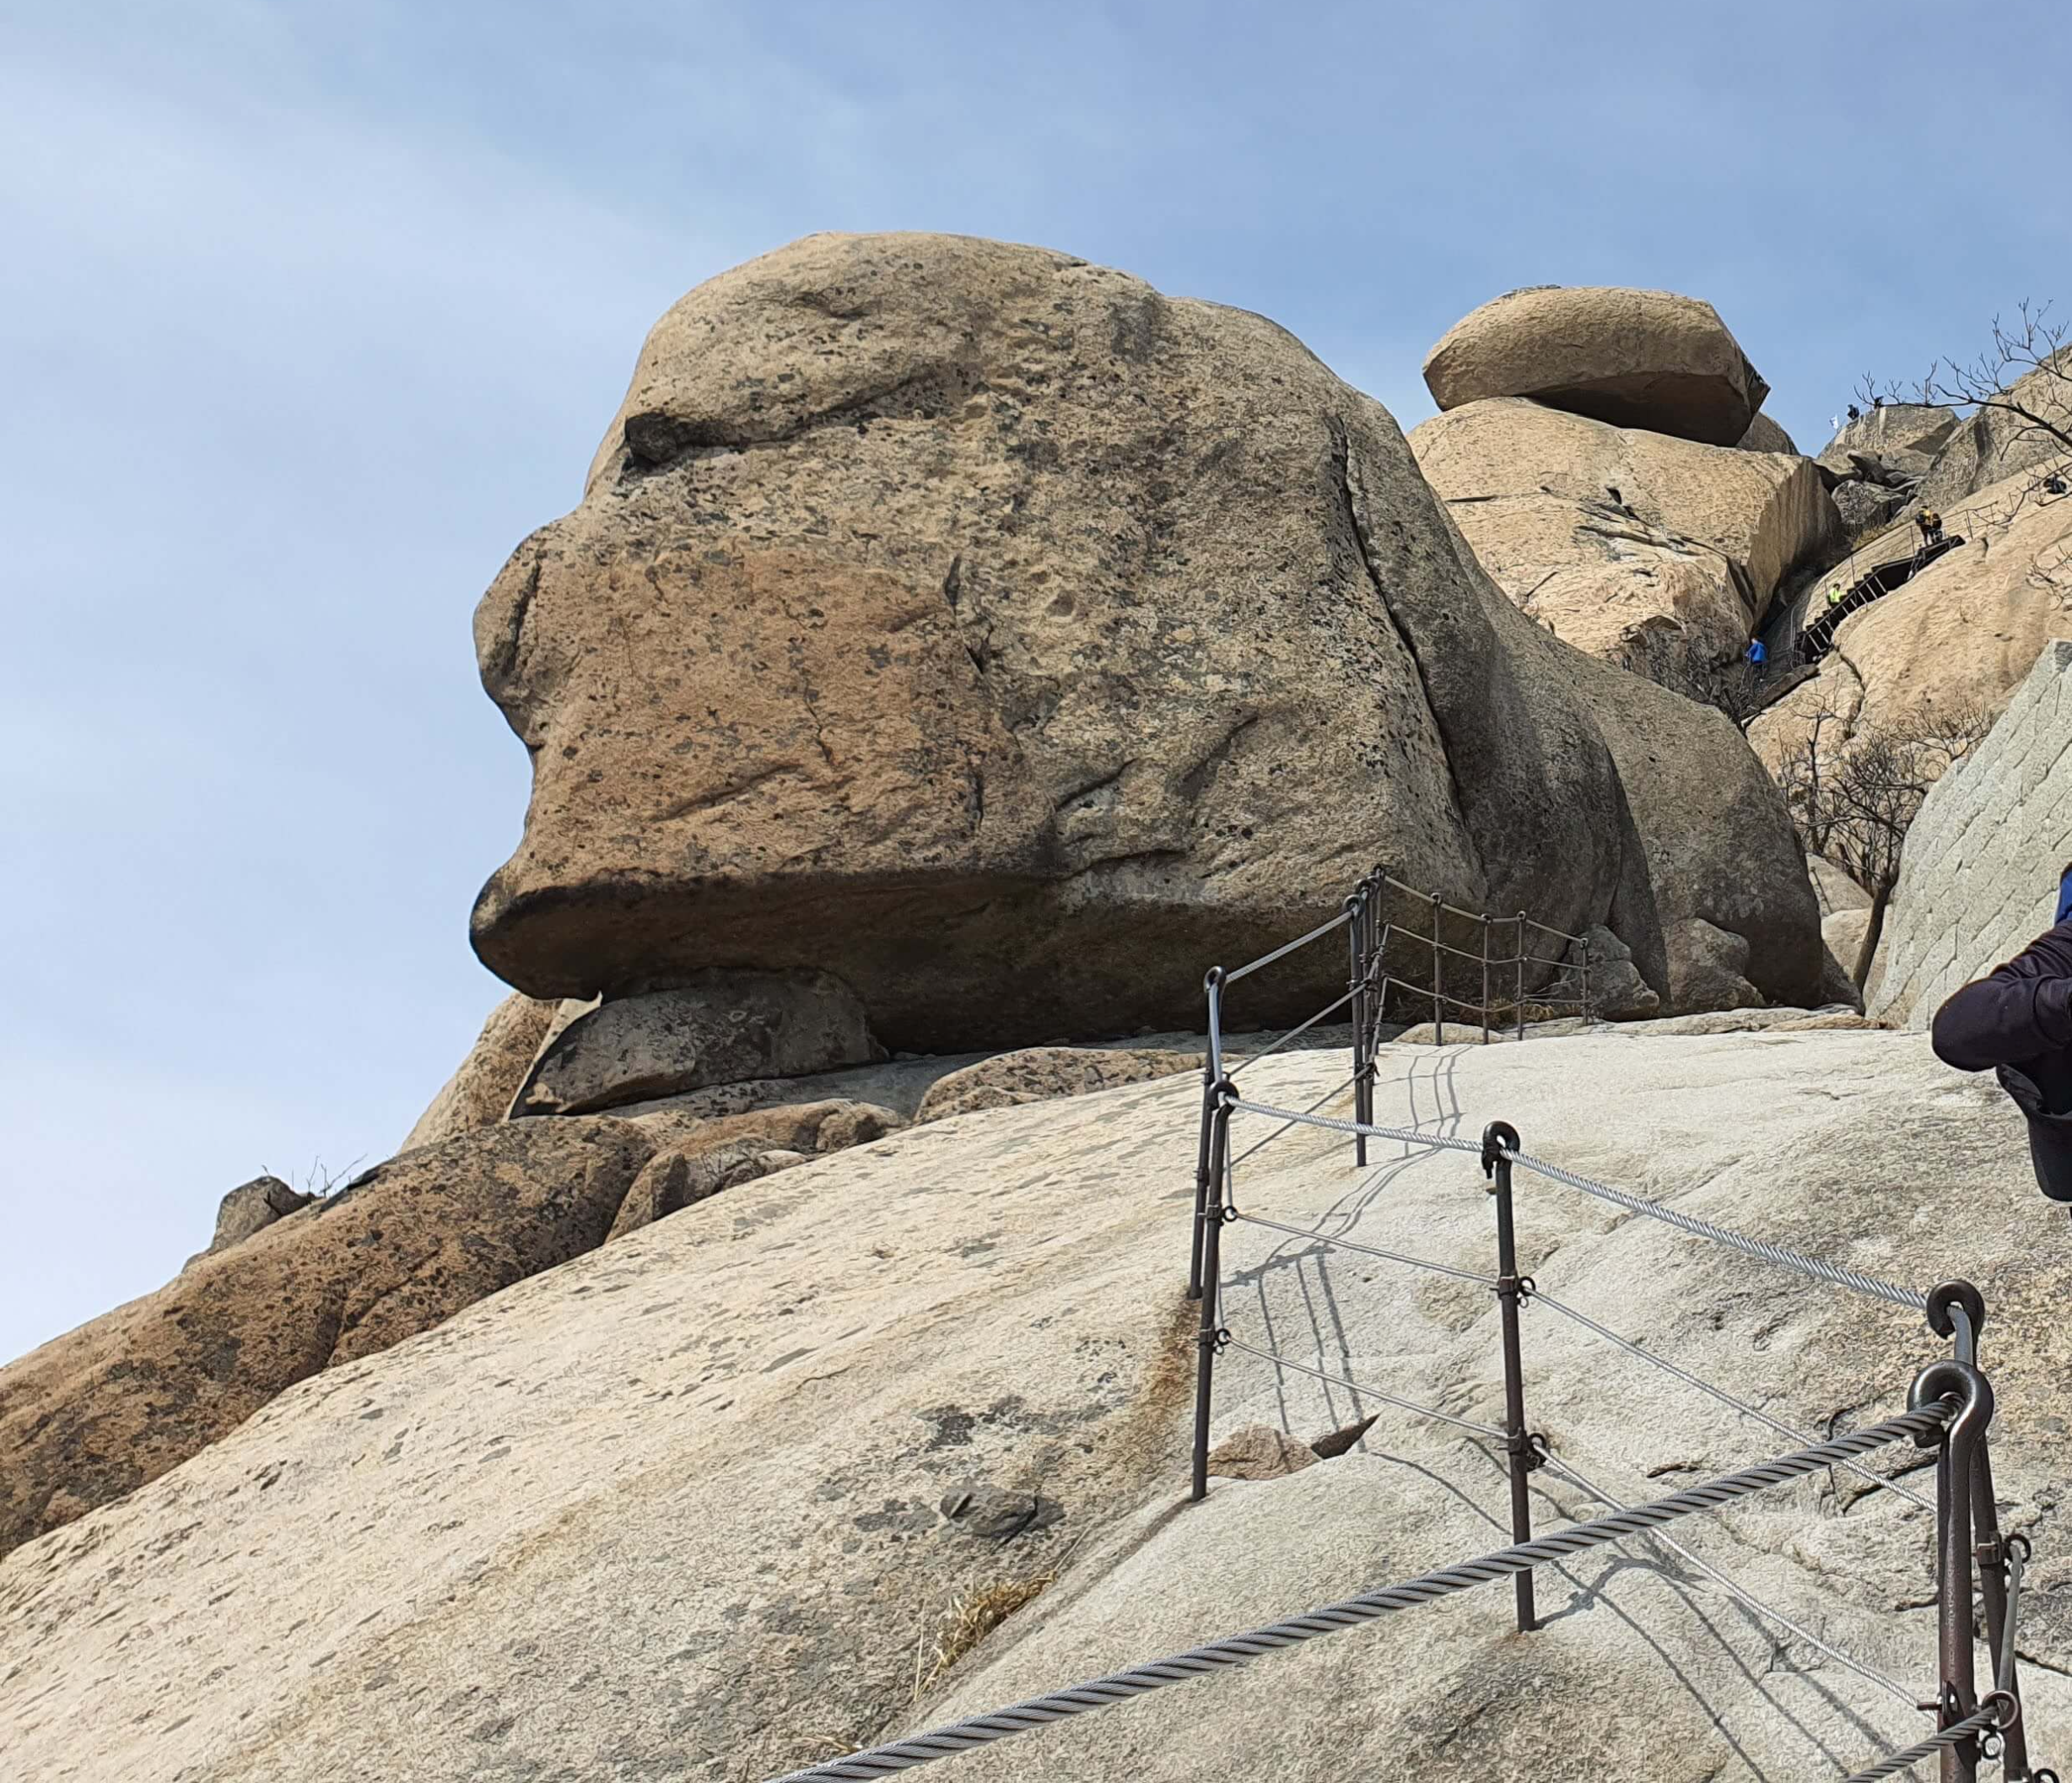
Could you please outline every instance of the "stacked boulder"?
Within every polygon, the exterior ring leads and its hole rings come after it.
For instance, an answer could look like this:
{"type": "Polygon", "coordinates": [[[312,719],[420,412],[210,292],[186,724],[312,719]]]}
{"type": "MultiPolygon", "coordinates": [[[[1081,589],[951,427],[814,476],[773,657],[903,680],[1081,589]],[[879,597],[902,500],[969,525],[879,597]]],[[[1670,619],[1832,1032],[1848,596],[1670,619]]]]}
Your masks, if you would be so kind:
{"type": "Polygon", "coordinates": [[[1675,681],[1671,666],[1702,669],[1732,660],[1746,645],[1775,592],[1794,571],[1840,548],[1840,521],[1817,467],[1758,413],[1767,387],[1710,305],[1667,292],[1544,286],[1506,294],[1469,315],[1433,347],[1423,370],[1440,414],[1410,435],[1421,467],[1488,573],[1524,611],[1581,651],[1675,681]]]}

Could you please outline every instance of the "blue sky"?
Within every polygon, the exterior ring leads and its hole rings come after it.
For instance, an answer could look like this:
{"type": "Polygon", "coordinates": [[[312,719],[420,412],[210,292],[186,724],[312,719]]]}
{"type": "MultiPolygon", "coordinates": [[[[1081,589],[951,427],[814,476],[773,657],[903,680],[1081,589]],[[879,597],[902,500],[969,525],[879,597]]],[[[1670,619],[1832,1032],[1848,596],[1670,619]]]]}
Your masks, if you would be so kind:
{"type": "Polygon", "coordinates": [[[1774,387],[1769,411],[1811,448],[1860,374],[1912,377],[1935,352],[1975,350],[1992,315],[2027,295],[2071,303],[2068,110],[2019,70],[2063,55],[2060,11],[1997,3],[1992,35],[2015,73],[1983,82],[1946,6],[1438,4],[1295,7],[896,4],[136,3],[21,0],[0,13],[0,933],[6,952],[8,1140],[0,1148],[0,1359],[159,1283],[207,1240],[218,1196],[264,1168],[290,1177],[390,1154],[500,994],[466,945],[469,901],[516,837],[526,759],[474,681],[468,619],[479,592],[524,533],[569,506],[647,326],[683,289],[812,229],[942,229],[1043,243],[1274,316],[1410,424],[1431,411],[1416,371],[1427,345],[1463,312],[1508,287],[1544,282],[1665,285],[1713,300],[1774,387]]]}

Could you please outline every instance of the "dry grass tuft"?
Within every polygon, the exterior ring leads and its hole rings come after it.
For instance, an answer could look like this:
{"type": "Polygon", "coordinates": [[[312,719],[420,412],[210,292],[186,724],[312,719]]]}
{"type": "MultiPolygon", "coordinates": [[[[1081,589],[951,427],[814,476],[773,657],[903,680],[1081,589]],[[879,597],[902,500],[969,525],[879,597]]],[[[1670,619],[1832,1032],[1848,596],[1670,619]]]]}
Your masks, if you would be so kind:
{"type": "Polygon", "coordinates": [[[932,1634],[925,1630],[916,1646],[912,1700],[917,1702],[963,1658],[1011,1615],[1031,1602],[1058,1579],[1058,1569],[1055,1566],[1043,1572],[1018,1579],[996,1580],[969,1588],[952,1603],[938,1621],[932,1634]]]}

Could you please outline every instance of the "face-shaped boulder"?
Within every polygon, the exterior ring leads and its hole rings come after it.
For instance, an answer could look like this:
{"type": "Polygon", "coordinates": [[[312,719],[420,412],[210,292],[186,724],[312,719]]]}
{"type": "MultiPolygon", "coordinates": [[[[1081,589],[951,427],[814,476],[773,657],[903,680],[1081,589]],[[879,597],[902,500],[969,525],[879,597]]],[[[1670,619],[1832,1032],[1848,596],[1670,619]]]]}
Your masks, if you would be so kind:
{"type": "MultiPolygon", "coordinates": [[[[472,936],[490,969],[534,997],[621,996],[685,985],[713,970],[834,974],[855,990],[883,1043],[909,1051],[1005,1046],[1199,1024],[1204,966],[1240,962],[1334,915],[1349,883],[1375,861],[1470,909],[1530,912],[1571,932],[1621,906],[1641,929],[1655,921],[1630,806],[1594,708],[1618,691],[1577,685],[1574,656],[1513,608],[1478,566],[1387,415],[1274,324],[1044,250],[929,235],[817,236],[737,268],[692,291],[652,331],[577,509],[521,544],[478,608],[475,633],[484,683],[531,754],[534,787],[521,843],[478,900],[472,936]]],[[[1304,1015],[1345,988],[1343,948],[1321,945],[1241,986],[1233,1023],[1304,1015]]]]}
{"type": "MultiPolygon", "coordinates": [[[[481,603],[475,629],[484,683],[533,755],[534,787],[522,843],[478,900],[473,938],[491,969],[536,996],[639,991],[713,967],[832,970],[855,987],[889,1045],[1037,1040],[1196,1021],[1203,966],[1243,959],[1331,913],[1349,882],[1376,858],[1460,900],[1489,894],[1419,655],[1391,606],[1426,612],[1494,725],[1516,701],[1487,611],[1498,602],[1426,489],[1392,421],[1275,325],[1249,313],[1163,296],[1138,280],[1055,253],[960,238],[812,236],[699,287],[653,330],[577,511],[526,541],[481,603]]],[[[1506,849],[1576,905],[1612,874],[1586,819],[1580,828],[1520,820],[1506,849]]],[[[1514,765],[1588,797],[1611,771],[1586,739],[1551,765],[1541,736],[1513,737],[1514,765]]],[[[1322,951],[1280,980],[1291,1007],[1343,977],[1343,960],[1322,951]]]]}

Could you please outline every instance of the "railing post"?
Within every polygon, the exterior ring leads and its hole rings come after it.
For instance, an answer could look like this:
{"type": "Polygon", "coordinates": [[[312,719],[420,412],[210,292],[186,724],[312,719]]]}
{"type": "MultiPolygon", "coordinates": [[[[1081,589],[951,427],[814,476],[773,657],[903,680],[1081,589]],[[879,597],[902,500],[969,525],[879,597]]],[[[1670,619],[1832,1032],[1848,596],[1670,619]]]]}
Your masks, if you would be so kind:
{"type": "Polygon", "coordinates": [[[1433,1001],[1435,1045],[1443,1045],[1444,1042],[1443,1002],[1443,960],[1440,932],[1442,895],[1435,892],[1431,896],[1433,929],[1433,1001]]]}
{"type": "MultiPolygon", "coordinates": [[[[1355,1100],[1355,1120],[1362,1125],[1369,1124],[1364,1105],[1365,1061],[1367,1031],[1366,986],[1368,962],[1367,885],[1364,880],[1343,903],[1348,915],[1349,984],[1351,997],[1352,1077],[1355,1100]]],[[[1367,1136],[1362,1132],[1355,1135],[1356,1166],[1363,1170],[1367,1164],[1367,1136]]]]}
{"type": "Polygon", "coordinates": [[[1214,1363],[1224,1339],[1220,1323],[1220,1236],[1226,1213],[1225,1181],[1228,1167],[1230,1102],[1235,1100],[1235,1088],[1226,1079],[1219,1079],[1211,1090],[1213,1113],[1211,1132],[1207,1191],[1199,1218],[1202,1272],[1193,1451],[1191,1498],[1197,1502],[1206,1498],[1214,1363]]]}
{"type": "MultiPolygon", "coordinates": [[[[1374,1116],[1375,1049],[1385,999],[1386,975],[1384,968],[1379,986],[1376,982],[1377,967],[1383,960],[1386,944],[1385,932],[1379,919],[1384,893],[1382,877],[1378,872],[1366,880],[1366,901],[1362,919],[1365,927],[1364,981],[1365,1029],[1360,1038],[1361,1051],[1356,1089],[1356,1115],[1361,1124],[1372,1124],[1374,1116]]],[[[1366,1136],[1362,1135],[1361,1157],[1364,1162],[1366,1136]]]]}
{"type": "Polygon", "coordinates": [[[1524,1024],[1525,950],[1524,935],[1527,919],[1525,912],[1522,910],[1517,914],[1516,982],[1514,1008],[1515,1039],[1522,1043],[1524,1024]]]}
{"type": "Polygon", "coordinates": [[[1216,1087],[1222,1074],[1220,1055],[1220,1003],[1223,970],[1217,966],[1206,974],[1204,985],[1207,1002],[1207,1033],[1211,1042],[1203,1068],[1203,1102],[1198,1143],[1194,1218],[1191,1237],[1188,1297],[1190,1300],[1201,1299],[1203,1272],[1203,1216],[1209,1192],[1211,1126],[1216,1106],[1216,1087]]]}
{"type": "MultiPolygon", "coordinates": [[[[1511,1154],[1521,1148],[1516,1130],[1499,1121],[1486,1127],[1482,1140],[1482,1163],[1496,1204],[1498,1260],[1498,1292],[1506,1399],[1505,1424],[1514,1540],[1520,1543],[1532,1539],[1528,1476],[1542,1461],[1540,1445],[1525,1428],[1519,1311],[1520,1300],[1531,1284],[1518,1273],[1514,1218],[1511,1154]]],[[[1532,1574],[1529,1570],[1514,1575],[1515,1612],[1519,1632],[1530,1632],[1537,1627],[1532,1574]]]]}
{"type": "Polygon", "coordinates": [[[1485,911],[1481,917],[1481,1027],[1482,1042],[1486,1046],[1491,1040],[1490,1006],[1491,985],[1490,981],[1490,918],[1485,911]]]}
{"type": "MultiPolygon", "coordinates": [[[[1937,1439],[1937,1565],[1939,1728],[1947,1728],[1974,1714],[1979,1706],[1975,1667],[1972,1526],[1973,1481],[1977,1454],[1993,1411],[1993,1391],[1975,1365],[1950,1359],[1932,1363],[1918,1375],[1909,1396],[1909,1408],[1918,1409],[1947,1396],[1959,1398],[1960,1407],[1937,1439]]],[[[1976,1783],[1981,1743],[1974,1735],[1942,1751],[1941,1783],[1976,1783]]]]}
{"type": "MultiPolygon", "coordinates": [[[[1970,1499],[1974,1558],[1995,1688],[2004,1683],[2017,1710],[2014,1724],[2002,1728],[2004,1769],[2009,1779],[2023,1779],[2030,1775],[2024,1728],[2020,1714],[2021,1694],[2018,1667],[2008,1654],[2010,1556],[2018,1545],[2026,1557],[2028,1544],[2022,1536],[2005,1537],[2000,1530],[1987,1435],[1980,1430],[1970,1472],[1970,1499]]],[[[1954,1361],[1977,1368],[1978,1341],[1987,1316],[1982,1294],[1972,1283],[1959,1280],[1940,1284],[1929,1296],[1928,1322],[1938,1334],[1952,1338],[1954,1361]]]]}
{"type": "Polygon", "coordinates": [[[1589,966],[1589,943],[1586,935],[1578,939],[1581,986],[1581,1013],[1585,1023],[1590,1019],[1589,966]]]}

